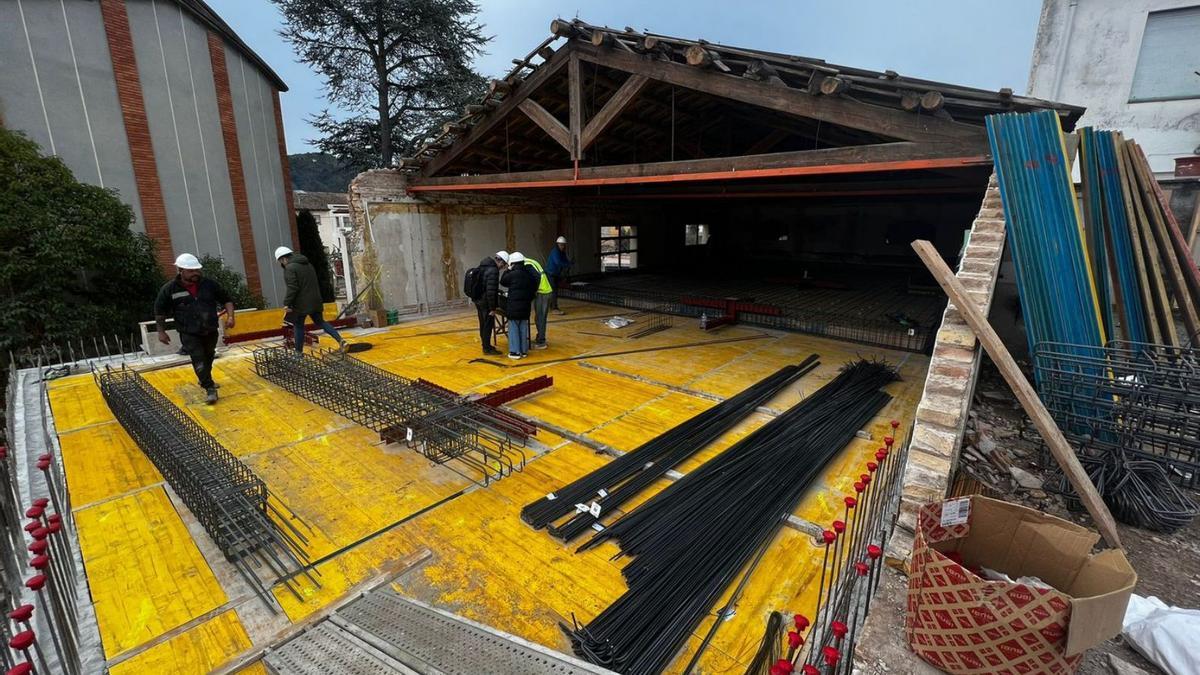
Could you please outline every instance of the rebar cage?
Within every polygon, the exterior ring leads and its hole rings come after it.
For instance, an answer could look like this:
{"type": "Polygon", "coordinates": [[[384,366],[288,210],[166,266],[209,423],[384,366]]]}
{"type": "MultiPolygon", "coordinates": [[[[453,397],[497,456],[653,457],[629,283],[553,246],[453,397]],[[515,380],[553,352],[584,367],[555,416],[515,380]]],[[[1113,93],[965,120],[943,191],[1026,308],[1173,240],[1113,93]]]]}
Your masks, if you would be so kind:
{"type": "Polygon", "coordinates": [[[1117,450],[1131,457],[1158,463],[1173,481],[1186,488],[1200,487],[1200,354],[1197,350],[1114,340],[1103,347],[1043,342],[1034,347],[1034,365],[1039,395],[1058,424],[1084,455],[1117,450]]]}
{"type": "Polygon", "coordinates": [[[510,413],[499,410],[483,401],[471,400],[424,380],[410,380],[337,351],[317,350],[305,354],[281,347],[263,347],[254,352],[255,371],[258,375],[290,392],[376,431],[385,442],[402,443],[420,452],[432,462],[445,465],[481,486],[525,468],[527,438],[536,431],[532,424],[510,413]]]}
{"type": "Polygon", "coordinates": [[[104,399],[118,421],[152,462],[223,553],[269,608],[277,612],[277,603],[260,577],[260,571],[270,579],[270,587],[281,583],[302,601],[296,577],[302,574],[316,586],[320,585],[309,570],[308,540],[300,528],[312,531],[299,517],[271,494],[264,482],[211,435],[152,386],[135,370],[106,368],[93,373],[104,399]]]}

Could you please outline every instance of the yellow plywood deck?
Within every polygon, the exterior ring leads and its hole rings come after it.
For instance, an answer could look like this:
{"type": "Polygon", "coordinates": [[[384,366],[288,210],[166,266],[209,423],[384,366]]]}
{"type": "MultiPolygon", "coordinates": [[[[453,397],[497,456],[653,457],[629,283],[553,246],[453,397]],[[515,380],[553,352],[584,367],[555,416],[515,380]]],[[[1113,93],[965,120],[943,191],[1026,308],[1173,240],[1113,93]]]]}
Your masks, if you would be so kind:
{"type": "MultiPolygon", "coordinates": [[[[427,547],[434,554],[427,563],[396,581],[403,592],[556,649],[569,649],[558,624],[590,620],[625,591],[612,543],[581,554],[519,520],[521,506],[606,463],[611,458],[542,429],[538,435],[542,452],[521,472],[483,488],[407,449],[382,446],[374,433],[257,378],[247,349],[234,349],[215,362],[222,401],[207,407],[188,366],[147,373],[147,379],[246,462],[313,529],[310,548],[323,587],[302,587],[302,601],[279,587],[274,591],[289,620],[298,621],[405,556],[427,547]]],[[[531,418],[618,450],[629,450],[783,366],[818,352],[823,365],[768,403],[771,410],[782,410],[834,377],[843,364],[861,356],[883,358],[901,366],[902,381],[888,388],[897,397],[869,427],[875,439],[885,435],[889,418],[910,418],[921,389],[928,358],[795,334],[768,333],[738,325],[712,334],[700,331],[692,321],[676,318],[676,327],[635,341],[587,334],[610,332],[599,323],[614,311],[594,304],[564,303],[569,315],[551,319],[549,350],[533,352],[526,361],[481,360],[473,311],[415,321],[361,339],[375,345],[360,358],[407,377],[421,377],[460,391],[485,392],[544,373],[554,377],[555,386],[512,406],[531,418]]],[[[159,643],[119,664],[127,672],[193,672],[178,664],[209,664],[247,647],[245,628],[232,610],[195,622],[226,603],[226,596],[161,487],[161,478],[113,420],[89,376],[54,381],[50,394],[60,436],[89,576],[108,657],[160,639],[159,643]],[[190,621],[197,624],[163,641],[164,634],[190,621]]],[[[741,672],[756,647],[769,610],[812,611],[822,550],[797,531],[781,531],[740,599],[736,615],[724,624],[700,665],[703,673],[741,672]]],[[[843,514],[841,500],[879,442],[859,440],[833,461],[796,513],[822,525],[843,514]]],[[[679,468],[686,473],[771,419],[770,414],[756,413],[679,468]]],[[[667,484],[665,478],[626,508],[631,508],[667,484]]]]}

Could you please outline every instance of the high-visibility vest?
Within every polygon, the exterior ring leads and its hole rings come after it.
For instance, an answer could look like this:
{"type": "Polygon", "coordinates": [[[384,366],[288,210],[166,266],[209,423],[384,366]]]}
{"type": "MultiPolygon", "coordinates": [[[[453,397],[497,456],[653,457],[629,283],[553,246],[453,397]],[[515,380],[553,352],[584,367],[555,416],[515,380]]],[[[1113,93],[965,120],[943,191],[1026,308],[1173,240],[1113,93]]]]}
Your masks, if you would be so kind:
{"type": "Polygon", "coordinates": [[[547,276],[544,272],[542,267],[537,261],[527,257],[524,262],[528,266],[530,266],[539,273],[539,285],[537,291],[538,294],[550,294],[553,290],[547,276]]]}

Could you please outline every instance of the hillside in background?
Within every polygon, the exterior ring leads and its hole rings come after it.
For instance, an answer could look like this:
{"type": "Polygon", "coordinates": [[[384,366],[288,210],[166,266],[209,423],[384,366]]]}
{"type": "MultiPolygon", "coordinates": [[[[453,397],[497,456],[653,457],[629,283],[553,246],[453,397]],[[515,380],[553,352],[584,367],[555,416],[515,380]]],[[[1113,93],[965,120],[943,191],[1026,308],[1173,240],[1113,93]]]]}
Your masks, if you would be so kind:
{"type": "Polygon", "coordinates": [[[350,181],[362,170],[356,167],[343,167],[338,159],[328,154],[312,152],[288,155],[294,189],[315,192],[346,192],[350,181]]]}

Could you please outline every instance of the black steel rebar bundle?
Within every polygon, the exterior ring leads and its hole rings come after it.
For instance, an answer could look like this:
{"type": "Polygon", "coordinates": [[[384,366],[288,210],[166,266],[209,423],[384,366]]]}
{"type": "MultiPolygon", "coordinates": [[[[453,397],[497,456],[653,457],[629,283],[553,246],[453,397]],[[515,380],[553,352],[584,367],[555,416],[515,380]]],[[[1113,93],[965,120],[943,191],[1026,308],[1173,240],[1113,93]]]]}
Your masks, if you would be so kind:
{"type": "Polygon", "coordinates": [[[860,361],[847,365],[833,381],[660,492],[633,511],[594,536],[581,550],[611,539],[619,544],[622,556],[634,557],[622,570],[629,590],[586,626],[564,627],[578,656],[622,673],[658,673],[667,665],[727,587],[769,542],[827,463],[880,411],[891,397],[880,388],[897,379],[896,371],[885,363],[860,361]]]}
{"type": "MultiPolygon", "coordinates": [[[[1196,516],[1200,508],[1179,486],[1192,489],[1200,485],[1200,351],[1122,341],[1109,343],[1106,347],[1044,343],[1038,345],[1033,355],[1039,395],[1058,424],[1077,447],[1081,462],[1116,517],[1126,523],[1166,532],[1183,527],[1196,516]]],[[[1062,480],[1058,488],[1070,496],[1074,494],[1062,480]]]]}
{"type": "Polygon", "coordinates": [[[467,399],[429,382],[405,378],[336,351],[320,350],[303,354],[281,347],[263,347],[254,352],[255,370],[258,375],[290,392],[377,431],[385,441],[404,443],[418,450],[432,462],[443,464],[481,485],[523,469],[526,457],[523,449],[533,431],[532,425],[516,416],[481,402],[467,399]]]}
{"type": "Polygon", "coordinates": [[[261,569],[270,579],[270,586],[281,582],[302,601],[295,577],[302,573],[316,586],[321,586],[308,570],[307,539],[298,527],[309,527],[269,492],[264,482],[185,413],[173,404],[135,371],[104,369],[95,375],[104,399],[118,421],[152,462],[223,553],[269,608],[276,612],[276,604],[257,572],[261,569]]]}
{"type": "Polygon", "coordinates": [[[669,471],[715,440],[773,397],[786,386],[819,366],[818,356],[814,353],[799,364],[786,366],[732,397],[698,414],[568,485],[524,507],[521,514],[523,520],[538,529],[548,527],[551,534],[568,542],[593,527],[604,514],[610,513],[651,485],[669,471]],[[568,514],[573,514],[569,520],[558,525],[553,524],[568,514]]]}

